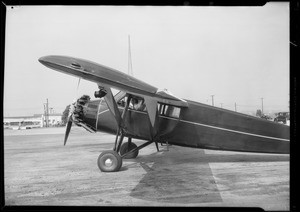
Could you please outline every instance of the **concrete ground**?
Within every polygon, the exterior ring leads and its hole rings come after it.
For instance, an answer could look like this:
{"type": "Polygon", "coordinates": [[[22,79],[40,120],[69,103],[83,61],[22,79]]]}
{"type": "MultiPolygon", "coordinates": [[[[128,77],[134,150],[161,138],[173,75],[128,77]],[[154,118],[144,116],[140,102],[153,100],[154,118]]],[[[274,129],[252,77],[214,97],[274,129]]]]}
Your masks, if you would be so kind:
{"type": "MultiPolygon", "coordinates": [[[[289,210],[289,201],[290,197],[289,188],[289,155],[243,153],[186,148],[177,146],[161,147],[161,151],[157,152],[154,144],[142,149],[136,159],[123,160],[123,165],[120,172],[110,173],[102,173],[97,166],[97,159],[102,150],[111,150],[113,146],[114,136],[102,133],[92,134],[81,128],[73,127],[66,146],[63,146],[64,128],[49,128],[25,130],[4,130],[4,160],[5,205],[26,205],[111,206],[188,206],[211,207],[216,206],[227,207],[260,207],[266,210],[289,210]]],[[[144,143],[138,140],[132,140],[138,144],[144,143]]]]}

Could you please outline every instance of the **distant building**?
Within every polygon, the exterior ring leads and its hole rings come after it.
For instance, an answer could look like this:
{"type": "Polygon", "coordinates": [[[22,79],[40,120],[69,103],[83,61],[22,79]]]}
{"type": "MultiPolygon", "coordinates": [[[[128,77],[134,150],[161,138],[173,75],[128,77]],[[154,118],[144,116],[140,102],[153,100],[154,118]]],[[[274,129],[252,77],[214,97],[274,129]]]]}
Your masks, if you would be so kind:
{"type": "MultiPolygon", "coordinates": [[[[53,114],[49,114],[48,117],[48,126],[60,126],[62,123],[62,119],[61,121],[62,115],[62,114],[55,113],[53,114]]],[[[47,125],[46,120],[47,122],[47,117],[43,114],[39,115],[42,117],[43,125],[45,128],[47,125]]]]}
{"type": "MultiPolygon", "coordinates": [[[[46,124],[47,119],[44,114],[36,114],[32,116],[8,117],[4,117],[3,124],[4,129],[16,129],[14,130],[21,129],[29,129],[33,128],[46,127],[47,123],[46,124]]],[[[48,117],[48,127],[59,126],[62,124],[61,118],[63,114],[49,114],[48,117]]]]}

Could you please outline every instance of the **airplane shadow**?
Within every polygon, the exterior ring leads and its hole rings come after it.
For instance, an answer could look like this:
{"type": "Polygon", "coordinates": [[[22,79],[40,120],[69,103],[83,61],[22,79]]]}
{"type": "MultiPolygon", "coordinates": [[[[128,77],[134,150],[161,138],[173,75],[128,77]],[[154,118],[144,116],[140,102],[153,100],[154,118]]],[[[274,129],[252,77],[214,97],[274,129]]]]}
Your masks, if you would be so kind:
{"type": "Polygon", "coordinates": [[[253,153],[249,153],[222,151],[215,151],[219,153],[207,153],[202,149],[198,149],[183,147],[172,146],[168,152],[164,150],[160,152],[156,152],[149,155],[138,156],[136,159],[131,159],[132,161],[139,162],[146,162],[153,161],[151,162],[169,163],[167,162],[179,164],[186,163],[205,163],[203,162],[212,163],[249,162],[271,162],[290,161],[290,154],[271,154],[253,153]]]}
{"type": "Polygon", "coordinates": [[[203,149],[196,149],[172,146],[169,151],[156,152],[150,155],[144,156],[140,156],[135,159],[129,159],[140,165],[146,172],[144,176],[131,192],[130,196],[140,199],[157,202],[184,204],[191,204],[215,202],[222,202],[222,198],[218,189],[211,169],[208,163],[221,163],[244,162],[266,162],[289,161],[289,155],[246,154],[240,153],[236,154],[232,153],[222,154],[223,153],[213,154],[206,154],[203,149]]]}

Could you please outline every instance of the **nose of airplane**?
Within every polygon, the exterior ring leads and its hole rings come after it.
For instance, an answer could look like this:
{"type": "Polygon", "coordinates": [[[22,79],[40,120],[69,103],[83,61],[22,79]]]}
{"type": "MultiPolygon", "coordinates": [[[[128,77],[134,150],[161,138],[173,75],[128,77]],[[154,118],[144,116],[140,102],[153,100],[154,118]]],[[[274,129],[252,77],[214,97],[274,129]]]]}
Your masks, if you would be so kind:
{"type": "Polygon", "coordinates": [[[95,132],[96,130],[95,125],[96,127],[96,113],[98,112],[95,112],[94,116],[90,117],[91,114],[85,114],[88,112],[87,108],[89,104],[90,100],[90,98],[88,95],[84,95],[81,97],[76,101],[70,105],[69,114],[68,116],[66,128],[64,142],[65,146],[73,123],[84,128],[88,131],[91,132],[95,132]]]}

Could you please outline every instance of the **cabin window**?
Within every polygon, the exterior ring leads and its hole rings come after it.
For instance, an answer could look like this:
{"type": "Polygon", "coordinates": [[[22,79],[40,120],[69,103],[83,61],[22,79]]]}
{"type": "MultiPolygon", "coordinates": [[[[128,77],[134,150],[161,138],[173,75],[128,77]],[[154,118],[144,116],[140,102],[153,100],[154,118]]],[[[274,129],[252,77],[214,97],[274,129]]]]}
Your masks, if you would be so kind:
{"type": "Polygon", "coordinates": [[[129,106],[129,108],[134,110],[141,111],[146,111],[146,106],[144,102],[144,99],[139,99],[134,97],[132,98],[131,98],[129,106]]]}
{"type": "MultiPolygon", "coordinates": [[[[129,104],[129,109],[140,111],[146,111],[146,106],[144,100],[145,99],[140,98],[132,97],[129,104]]],[[[125,107],[127,100],[128,97],[126,96],[117,102],[118,106],[123,107],[125,107]]]]}
{"type": "Polygon", "coordinates": [[[171,117],[175,118],[179,118],[180,114],[180,112],[181,108],[175,106],[164,104],[158,104],[159,114],[163,116],[171,117]]]}
{"type": "Polygon", "coordinates": [[[127,100],[127,96],[124,97],[117,102],[117,105],[121,107],[125,107],[126,102],[127,100]]]}

